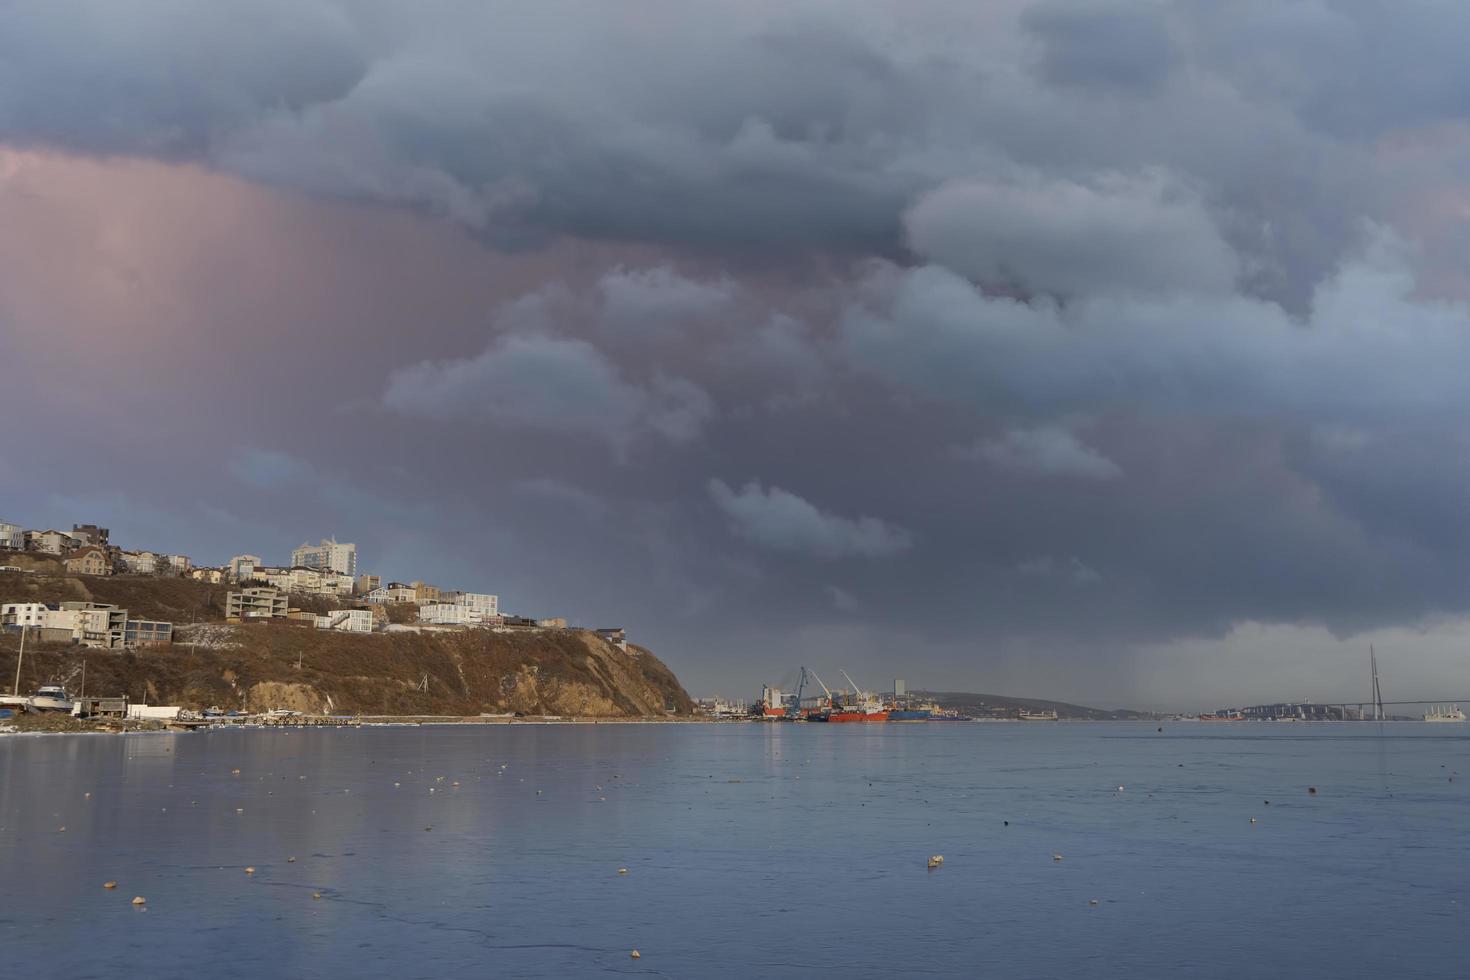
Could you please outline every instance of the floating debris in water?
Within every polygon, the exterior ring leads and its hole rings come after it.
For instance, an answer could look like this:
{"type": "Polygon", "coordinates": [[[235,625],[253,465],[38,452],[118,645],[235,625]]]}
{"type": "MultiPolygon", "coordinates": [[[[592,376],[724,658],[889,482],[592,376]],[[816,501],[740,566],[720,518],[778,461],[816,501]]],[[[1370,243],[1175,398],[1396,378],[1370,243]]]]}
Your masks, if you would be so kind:
{"type": "Polygon", "coordinates": [[[1317,791],[1316,787],[1308,787],[1308,795],[1316,795],[1317,791]]]}
{"type": "Polygon", "coordinates": [[[635,959],[640,959],[641,955],[640,950],[635,949],[630,952],[630,958],[635,959]]]}
{"type": "Polygon", "coordinates": [[[320,900],[322,896],[320,892],[313,892],[312,896],[313,900],[320,900]]]}
{"type": "Polygon", "coordinates": [[[927,859],[927,867],[931,869],[937,868],[943,864],[945,859],[944,859],[943,855],[933,855],[927,859]]]}
{"type": "Polygon", "coordinates": [[[141,906],[146,904],[146,899],[141,896],[136,896],[131,900],[131,904],[135,906],[141,906]]]}
{"type": "Polygon", "coordinates": [[[619,868],[617,873],[620,875],[624,875],[628,874],[628,868],[624,867],[619,868]]]}
{"type": "Polygon", "coordinates": [[[104,889],[112,890],[117,887],[117,881],[108,881],[103,884],[104,889]]]}
{"type": "Polygon", "coordinates": [[[295,863],[297,859],[295,856],[289,856],[287,860],[289,864],[290,863],[295,863]]]}
{"type": "Polygon", "coordinates": [[[1089,906],[1099,906],[1099,900],[1095,898],[1089,900],[1089,906]]]}
{"type": "Polygon", "coordinates": [[[1063,859],[1063,855],[1059,853],[1055,853],[1051,856],[1054,862],[1061,862],[1063,859]]]}

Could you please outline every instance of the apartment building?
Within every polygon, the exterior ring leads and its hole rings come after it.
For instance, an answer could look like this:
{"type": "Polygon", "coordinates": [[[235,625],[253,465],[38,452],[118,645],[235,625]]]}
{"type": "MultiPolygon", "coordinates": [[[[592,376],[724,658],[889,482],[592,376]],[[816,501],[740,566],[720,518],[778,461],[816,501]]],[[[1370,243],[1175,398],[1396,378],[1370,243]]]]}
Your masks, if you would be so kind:
{"type": "Polygon", "coordinates": [[[21,525],[0,521],[0,549],[7,550],[21,551],[25,550],[26,534],[25,530],[21,525]]]}
{"type": "Polygon", "coordinates": [[[421,581],[410,582],[410,587],[414,590],[415,600],[421,603],[436,603],[442,600],[441,590],[437,587],[421,581]]]}
{"type": "Polygon", "coordinates": [[[440,597],[442,602],[467,606],[484,617],[498,616],[498,596],[494,595],[463,592],[447,592],[440,597]]]}
{"type": "Polygon", "coordinates": [[[228,568],[229,577],[231,581],[239,582],[252,579],[257,568],[261,566],[261,559],[257,556],[245,554],[233,557],[230,561],[228,568]]]}
{"type": "Polygon", "coordinates": [[[304,543],[292,552],[290,565],[338,573],[344,575],[355,577],[357,568],[356,545],[349,543],[339,543],[329,537],[321,541],[319,545],[313,546],[308,543],[304,543]]]}
{"type": "Polygon", "coordinates": [[[8,629],[37,628],[49,625],[48,618],[51,608],[43,603],[29,602],[31,603],[11,603],[0,605],[0,626],[8,629]]]}
{"type": "Polygon", "coordinates": [[[226,602],[226,619],[231,620],[264,619],[286,618],[288,610],[288,600],[286,595],[276,588],[268,587],[251,587],[227,593],[226,602]]]}
{"type": "Polygon", "coordinates": [[[158,569],[159,556],[149,551],[122,551],[120,557],[129,574],[146,575],[154,575],[158,569]]]}
{"type": "Polygon", "coordinates": [[[438,603],[419,606],[419,621],[426,624],[463,626],[478,623],[478,618],[469,607],[455,604],[438,603]]]}

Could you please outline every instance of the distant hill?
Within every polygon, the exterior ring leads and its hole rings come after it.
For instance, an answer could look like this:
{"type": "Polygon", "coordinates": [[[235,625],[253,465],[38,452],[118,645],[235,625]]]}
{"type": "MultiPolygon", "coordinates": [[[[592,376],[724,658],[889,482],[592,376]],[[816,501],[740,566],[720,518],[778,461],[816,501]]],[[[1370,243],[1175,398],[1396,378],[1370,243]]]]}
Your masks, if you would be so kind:
{"type": "Polygon", "coordinates": [[[1117,710],[1103,709],[1044,699],[1022,698],[991,694],[958,692],[913,691],[914,697],[931,699],[942,707],[956,710],[979,717],[1011,715],[1019,710],[1036,711],[1055,711],[1059,718],[1079,720],[1147,720],[1155,717],[1149,713],[1123,709],[1117,710]]]}

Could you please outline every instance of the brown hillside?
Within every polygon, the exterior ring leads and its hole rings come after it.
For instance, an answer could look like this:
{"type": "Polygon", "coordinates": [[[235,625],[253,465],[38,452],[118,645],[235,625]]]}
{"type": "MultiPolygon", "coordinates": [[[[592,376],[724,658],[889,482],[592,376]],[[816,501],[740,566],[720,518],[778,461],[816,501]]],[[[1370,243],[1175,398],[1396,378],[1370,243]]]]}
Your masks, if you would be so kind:
{"type": "MultiPolygon", "coordinates": [[[[692,702],[671,671],[648,651],[632,646],[625,652],[587,631],[573,630],[395,632],[361,635],[321,631],[278,622],[230,626],[218,622],[226,588],[176,579],[0,574],[0,602],[88,599],[124,605],[135,618],[160,618],[182,624],[172,649],[134,652],[85,651],[72,646],[28,644],[21,685],[26,692],[46,682],[64,683],[76,694],[85,656],[87,693],[124,694],[147,703],[257,710],[274,708],[341,713],[474,715],[484,712],[620,717],[691,713],[692,702]],[[211,625],[187,626],[194,619],[211,625]]],[[[8,691],[14,676],[18,636],[0,636],[0,685],[8,691]]]]}

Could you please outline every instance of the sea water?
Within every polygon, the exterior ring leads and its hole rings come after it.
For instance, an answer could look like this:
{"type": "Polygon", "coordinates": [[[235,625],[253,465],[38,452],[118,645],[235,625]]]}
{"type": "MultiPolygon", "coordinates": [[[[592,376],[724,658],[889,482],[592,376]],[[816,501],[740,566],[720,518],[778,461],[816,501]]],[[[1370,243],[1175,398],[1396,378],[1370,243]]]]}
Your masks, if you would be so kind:
{"type": "Polygon", "coordinates": [[[0,738],[0,970],[9,975],[87,977],[577,977],[613,974],[700,977],[1438,977],[1470,977],[1470,727],[1414,724],[1046,724],[916,724],[522,725],[0,738]]]}

